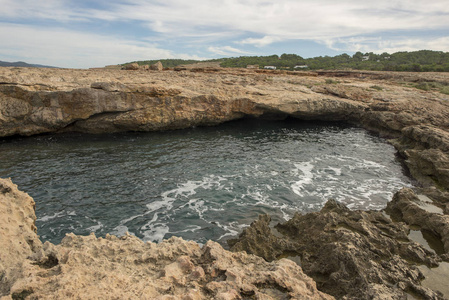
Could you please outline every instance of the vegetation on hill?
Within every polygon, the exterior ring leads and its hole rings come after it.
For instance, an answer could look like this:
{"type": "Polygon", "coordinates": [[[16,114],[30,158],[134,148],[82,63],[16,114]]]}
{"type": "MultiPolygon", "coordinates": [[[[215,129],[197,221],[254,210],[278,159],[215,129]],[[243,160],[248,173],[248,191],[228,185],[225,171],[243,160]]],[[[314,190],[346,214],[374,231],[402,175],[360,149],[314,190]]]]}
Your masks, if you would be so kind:
{"type": "MultiPolygon", "coordinates": [[[[194,60],[193,60],[173,59],[162,59],[158,60],[151,60],[139,61],[129,62],[132,63],[137,63],[140,65],[151,65],[156,63],[159,61],[162,63],[163,67],[170,68],[172,68],[181,65],[185,65],[198,63],[204,61],[194,60]]],[[[209,60],[212,61],[217,61],[215,60],[209,60]]],[[[130,63],[125,63],[128,64],[130,63]]]]}
{"type": "MultiPolygon", "coordinates": [[[[449,52],[425,50],[410,52],[399,52],[391,54],[387,53],[378,54],[357,52],[353,55],[343,54],[332,57],[328,56],[322,56],[311,58],[304,58],[295,54],[288,54],[264,56],[246,56],[208,60],[211,61],[220,62],[221,67],[234,67],[245,68],[249,65],[259,65],[259,69],[268,66],[273,66],[278,69],[295,70],[317,70],[322,69],[326,70],[341,69],[369,70],[384,71],[404,71],[427,72],[431,71],[440,72],[449,72],[449,52]]],[[[192,64],[206,61],[174,59],[157,60],[135,61],[140,65],[151,65],[160,60],[164,67],[174,67],[180,65],[192,64]]]]}
{"type": "Polygon", "coordinates": [[[258,65],[262,68],[265,66],[274,66],[279,69],[283,69],[296,70],[306,70],[329,69],[347,69],[366,70],[389,71],[415,71],[419,72],[424,71],[449,72],[449,52],[422,50],[413,52],[399,52],[392,54],[385,53],[379,54],[358,52],[351,56],[347,54],[342,54],[334,57],[326,56],[321,56],[307,59],[295,54],[283,54],[280,56],[275,55],[267,56],[258,56],[231,58],[224,58],[221,67],[245,67],[248,65],[258,65]]]}
{"type": "Polygon", "coordinates": [[[47,68],[58,68],[56,67],[43,65],[35,64],[29,64],[25,62],[20,61],[16,62],[10,62],[0,61],[0,67],[28,67],[47,68]]]}

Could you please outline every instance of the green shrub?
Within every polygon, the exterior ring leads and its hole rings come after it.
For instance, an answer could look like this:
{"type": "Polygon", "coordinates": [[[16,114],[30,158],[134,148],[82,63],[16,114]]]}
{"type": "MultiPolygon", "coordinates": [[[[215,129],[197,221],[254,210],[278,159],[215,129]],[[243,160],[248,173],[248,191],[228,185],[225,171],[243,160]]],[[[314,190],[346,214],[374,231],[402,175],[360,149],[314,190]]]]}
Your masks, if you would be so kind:
{"type": "Polygon", "coordinates": [[[379,91],[383,90],[383,88],[379,86],[375,85],[374,85],[369,88],[377,90],[379,91]]]}
{"type": "Polygon", "coordinates": [[[338,81],[336,81],[332,79],[326,79],[325,82],[327,84],[336,84],[340,82],[338,81]]]}
{"type": "Polygon", "coordinates": [[[449,95],[449,86],[445,86],[441,88],[440,91],[440,92],[444,94],[449,95]]]}
{"type": "Polygon", "coordinates": [[[419,83],[414,86],[417,88],[425,91],[429,91],[431,88],[430,84],[427,82],[421,82],[423,83],[419,83]]]}

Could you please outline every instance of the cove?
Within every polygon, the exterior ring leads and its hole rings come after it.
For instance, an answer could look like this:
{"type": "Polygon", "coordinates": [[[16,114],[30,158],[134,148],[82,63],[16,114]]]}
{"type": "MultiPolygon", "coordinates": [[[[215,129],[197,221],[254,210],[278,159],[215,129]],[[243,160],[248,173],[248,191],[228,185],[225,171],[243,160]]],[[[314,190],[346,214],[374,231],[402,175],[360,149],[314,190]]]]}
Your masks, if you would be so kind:
{"type": "Polygon", "coordinates": [[[205,127],[163,132],[108,134],[100,135],[77,134],[49,135],[1,140],[0,145],[0,177],[11,177],[16,184],[35,199],[38,233],[42,239],[57,243],[69,232],[85,235],[94,232],[98,237],[109,233],[119,235],[129,232],[146,241],[160,241],[171,236],[177,236],[203,243],[210,239],[223,243],[238,234],[262,213],[269,213],[275,222],[287,220],[297,211],[304,213],[319,210],[329,198],[333,198],[353,209],[382,209],[399,188],[412,185],[411,179],[406,175],[393,147],[380,138],[360,128],[338,123],[306,123],[291,119],[283,121],[240,120],[213,127],[205,127]]]}

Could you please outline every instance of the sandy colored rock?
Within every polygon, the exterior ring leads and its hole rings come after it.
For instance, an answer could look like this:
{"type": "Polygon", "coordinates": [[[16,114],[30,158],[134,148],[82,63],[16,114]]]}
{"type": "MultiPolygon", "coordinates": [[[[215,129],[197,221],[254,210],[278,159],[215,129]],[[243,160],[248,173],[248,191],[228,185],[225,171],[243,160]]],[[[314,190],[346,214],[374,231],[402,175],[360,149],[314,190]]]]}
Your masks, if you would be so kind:
{"type": "Polygon", "coordinates": [[[35,252],[37,252],[41,249],[42,245],[36,233],[35,220],[35,204],[32,198],[27,194],[18,190],[16,185],[13,184],[10,179],[0,179],[0,255],[0,295],[10,294],[10,289],[13,283],[19,278],[25,276],[24,270],[32,263],[27,259],[35,252]]]}
{"type": "Polygon", "coordinates": [[[139,70],[140,67],[139,66],[137,63],[132,63],[128,64],[122,67],[123,70],[139,70]]]}
{"type": "Polygon", "coordinates": [[[270,119],[282,119],[289,117],[306,120],[343,121],[360,126],[390,138],[396,138],[394,144],[404,158],[414,177],[427,186],[438,185],[446,189],[449,185],[448,129],[449,125],[449,96],[435,91],[424,91],[406,86],[403,82],[434,81],[449,85],[449,73],[413,73],[341,71],[299,72],[239,69],[227,69],[205,65],[197,65],[178,69],[178,71],[148,72],[139,68],[133,72],[111,69],[76,70],[62,69],[0,68],[0,136],[27,135],[56,132],[68,132],[73,131],[95,133],[133,131],[154,131],[213,125],[249,116],[270,119]]]}
{"type": "Polygon", "coordinates": [[[161,71],[163,70],[163,66],[161,62],[159,60],[158,62],[149,66],[149,69],[152,70],[161,71]]]}
{"type": "Polygon", "coordinates": [[[97,238],[92,234],[88,236],[77,236],[69,233],[58,246],[47,242],[43,246],[36,235],[34,201],[27,194],[20,192],[10,180],[0,178],[0,240],[2,247],[0,254],[0,272],[1,276],[0,295],[8,299],[81,299],[241,299],[246,296],[256,299],[277,299],[272,297],[273,293],[292,299],[333,299],[333,297],[318,291],[314,281],[302,272],[301,268],[288,259],[275,262],[267,262],[261,258],[243,253],[233,253],[225,250],[217,243],[209,241],[201,248],[197,243],[173,237],[158,244],[149,242],[145,243],[136,237],[127,234],[120,238],[110,235],[103,238],[97,238]]]}
{"type": "MultiPolygon", "coordinates": [[[[436,91],[424,91],[411,87],[416,82],[431,81],[449,85],[449,73],[417,73],[338,71],[301,72],[237,69],[223,69],[213,65],[198,64],[160,72],[149,72],[138,66],[133,72],[115,69],[76,70],[58,69],[0,68],[0,137],[46,133],[75,132],[100,133],[108,132],[168,130],[211,125],[246,117],[269,119],[295,118],[301,120],[341,121],[360,126],[390,139],[413,176],[422,186],[420,191],[439,203],[443,213],[449,211],[449,96],[436,91]]],[[[60,245],[41,244],[35,233],[33,202],[26,194],[20,193],[10,181],[0,181],[0,240],[4,246],[0,253],[0,296],[50,299],[73,298],[214,299],[283,299],[326,299],[331,297],[317,291],[314,281],[290,260],[283,259],[269,263],[257,257],[238,252],[230,253],[214,242],[209,242],[201,248],[197,244],[173,238],[160,244],[144,243],[132,236],[99,238],[68,235],[60,245]]],[[[449,259],[447,216],[423,211],[415,204],[416,196],[412,191],[404,190],[396,194],[388,209],[405,222],[393,222],[379,212],[353,212],[333,201],[328,202],[321,212],[304,215],[299,214],[277,228],[283,234],[274,234],[269,225],[270,217],[262,216],[250,226],[232,246],[235,251],[245,250],[271,260],[287,256],[299,256],[305,273],[314,278],[321,290],[345,299],[403,299],[409,290],[426,299],[442,299],[441,294],[419,285],[424,276],[414,264],[437,265],[440,261],[449,259]],[[409,224],[431,232],[441,240],[444,252],[435,254],[408,239],[409,224]]]]}

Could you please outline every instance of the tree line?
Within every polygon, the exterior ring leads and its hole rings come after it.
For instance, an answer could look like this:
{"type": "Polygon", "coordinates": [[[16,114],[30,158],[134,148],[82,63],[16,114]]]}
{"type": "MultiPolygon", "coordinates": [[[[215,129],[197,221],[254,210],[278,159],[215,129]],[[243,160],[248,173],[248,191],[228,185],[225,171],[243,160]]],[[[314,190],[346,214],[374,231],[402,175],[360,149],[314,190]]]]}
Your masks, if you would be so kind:
{"type": "MultiPolygon", "coordinates": [[[[421,51],[388,53],[376,54],[372,52],[367,53],[357,52],[353,55],[343,54],[332,57],[330,56],[322,56],[310,58],[304,58],[296,54],[288,54],[264,56],[246,56],[216,59],[208,61],[219,61],[221,67],[228,67],[245,68],[249,65],[258,65],[260,69],[269,66],[273,66],[278,69],[293,70],[317,70],[321,69],[325,70],[342,69],[368,70],[383,71],[402,71],[425,72],[449,72],[449,52],[425,50],[419,50],[421,51]]],[[[174,59],[164,59],[156,60],[137,61],[138,65],[153,64],[161,60],[164,67],[174,67],[180,65],[192,64],[205,61],[174,59]]]]}
{"type": "Polygon", "coordinates": [[[248,65],[259,65],[260,69],[266,66],[274,66],[279,69],[297,70],[340,69],[372,70],[383,71],[404,71],[427,72],[431,71],[440,72],[449,72],[449,52],[422,50],[422,51],[389,53],[376,54],[372,52],[367,53],[357,52],[353,55],[343,54],[332,57],[328,56],[322,56],[311,58],[304,58],[295,54],[288,54],[265,56],[259,56],[228,58],[224,58],[221,64],[222,67],[245,67],[248,65]]]}

